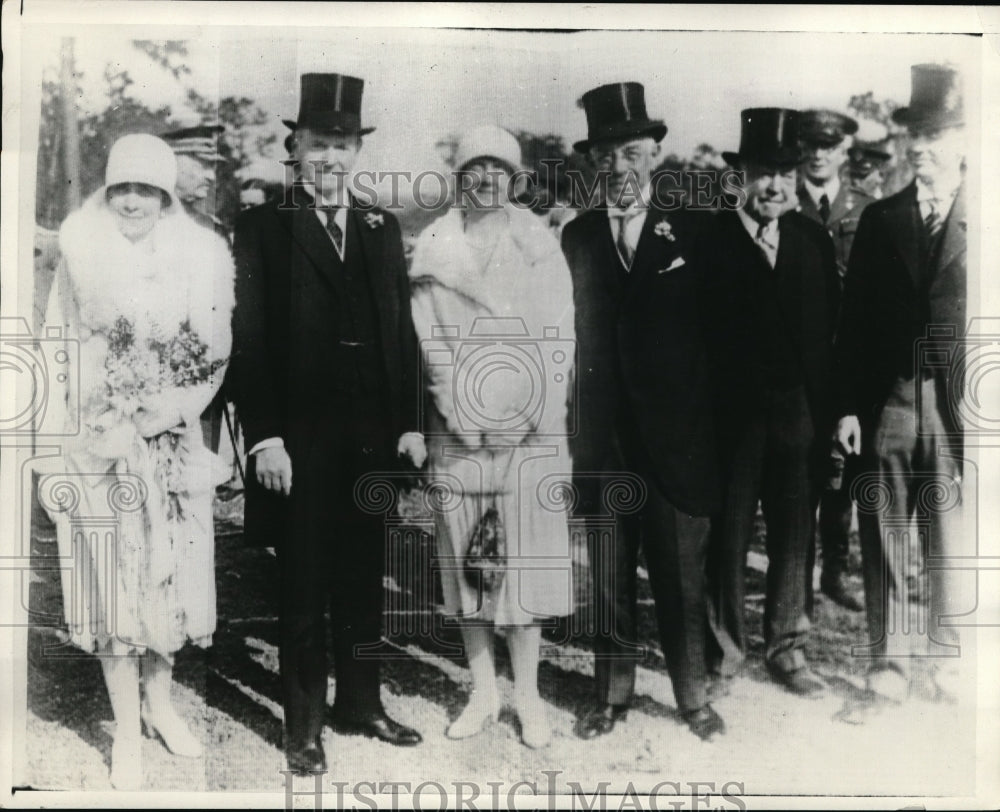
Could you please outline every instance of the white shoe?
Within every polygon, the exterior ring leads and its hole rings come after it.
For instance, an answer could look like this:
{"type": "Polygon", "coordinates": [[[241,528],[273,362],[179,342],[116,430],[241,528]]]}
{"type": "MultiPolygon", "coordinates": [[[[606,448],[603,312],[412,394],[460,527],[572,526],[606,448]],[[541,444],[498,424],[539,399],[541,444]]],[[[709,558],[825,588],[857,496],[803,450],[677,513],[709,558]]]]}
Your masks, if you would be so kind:
{"type": "Polygon", "coordinates": [[[499,699],[495,692],[487,698],[481,698],[475,692],[461,714],[448,726],[445,735],[451,739],[464,739],[477,734],[490,722],[494,723],[498,720],[500,706],[499,699]]]}
{"type": "Polygon", "coordinates": [[[893,668],[885,668],[869,672],[866,683],[867,690],[882,700],[886,700],[894,704],[902,704],[909,696],[909,680],[893,668]]]}
{"type": "Polygon", "coordinates": [[[961,672],[956,668],[939,668],[934,669],[932,679],[936,692],[934,700],[948,704],[959,704],[961,696],[961,672]]]}
{"type": "Polygon", "coordinates": [[[110,780],[115,789],[121,791],[136,791],[141,788],[142,780],[141,753],[141,738],[116,736],[112,746],[110,780]]]}
{"type": "Polygon", "coordinates": [[[203,754],[203,748],[201,743],[191,732],[187,725],[172,707],[154,716],[148,706],[144,703],[142,715],[142,720],[150,736],[158,735],[169,751],[175,755],[188,758],[200,758],[203,754]]]}
{"type": "Polygon", "coordinates": [[[546,704],[538,696],[529,700],[517,702],[517,713],[521,728],[521,739],[523,744],[532,749],[540,749],[548,745],[551,739],[551,728],[547,716],[546,704]]]}

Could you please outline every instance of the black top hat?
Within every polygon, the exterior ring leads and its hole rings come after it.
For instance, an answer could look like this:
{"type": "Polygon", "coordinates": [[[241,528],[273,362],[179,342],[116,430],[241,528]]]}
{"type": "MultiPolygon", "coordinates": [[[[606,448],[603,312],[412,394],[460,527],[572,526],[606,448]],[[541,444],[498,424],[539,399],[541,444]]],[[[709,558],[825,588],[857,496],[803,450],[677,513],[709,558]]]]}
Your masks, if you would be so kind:
{"type": "Polygon", "coordinates": [[[574,150],[585,153],[593,143],[647,135],[651,135],[657,143],[666,135],[667,127],[663,121],[649,119],[646,110],[643,85],[636,82],[605,84],[582,95],[581,103],[586,113],[588,128],[588,138],[574,143],[574,150]]]}
{"type": "Polygon", "coordinates": [[[834,146],[838,144],[847,136],[856,133],[858,129],[858,124],[853,118],[835,111],[822,109],[816,109],[803,112],[800,119],[800,140],[807,144],[823,146],[834,146]]]}
{"type": "Polygon", "coordinates": [[[871,144],[862,142],[858,142],[848,150],[851,171],[860,175],[867,175],[874,169],[883,165],[891,159],[891,154],[880,148],[878,143],[871,144]]]}
{"type": "Polygon", "coordinates": [[[934,129],[964,124],[963,100],[960,74],[953,66],[934,64],[920,64],[911,67],[911,81],[912,85],[910,104],[893,112],[892,117],[894,122],[918,129],[930,128],[934,129]]]}
{"type": "Polygon", "coordinates": [[[784,168],[799,165],[802,155],[799,143],[799,132],[800,114],[795,110],[780,108],[751,108],[741,111],[741,139],[738,153],[722,152],[723,159],[732,166],[747,159],[769,166],[784,168]]]}
{"type": "Polygon", "coordinates": [[[363,136],[373,132],[375,128],[362,128],[360,117],[364,83],[360,78],[334,73],[308,73],[301,76],[301,94],[298,121],[282,120],[289,129],[308,128],[325,132],[339,132],[363,136]]]}

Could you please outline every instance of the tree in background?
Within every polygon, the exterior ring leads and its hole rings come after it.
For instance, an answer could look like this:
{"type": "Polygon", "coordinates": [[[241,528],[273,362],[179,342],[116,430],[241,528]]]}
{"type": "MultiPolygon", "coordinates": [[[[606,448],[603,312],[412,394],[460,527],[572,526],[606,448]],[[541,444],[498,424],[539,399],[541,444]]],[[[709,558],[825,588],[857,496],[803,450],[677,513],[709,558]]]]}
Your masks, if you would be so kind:
{"type": "MultiPolygon", "coordinates": [[[[112,144],[126,133],[160,134],[189,124],[190,112],[172,110],[168,104],[152,109],[133,97],[129,89],[135,83],[127,70],[114,71],[109,63],[104,74],[107,102],[99,112],[79,116],[78,122],[66,122],[62,111],[63,89],[53,69],[43,73],[42,98],[36,178],[36,222],[44,228],[56,229],[68,213],[63,192],[68,181],[61,152],[67,126],[75,126],[80,134],[80,189],[84,197],[102,185],[108,152],[112,144]]],[[[205,121],[219,121],[227,128],[220,140],[219,151],[228,161],[218,169],[216,189],[218,217],[231,224],[239,208],[239,192],[234,173],[264,153],[277,137],[263,131],[268,118],[251,98],[224,97],[216,102],[192,88],[186,88],[189,110],[205,121]]],[[[134,46],[183,85],[191,73],[185,62],[188,52],[185,42],[136,40],[134,46]]],[[[76,72],[76,93],[80,94],[79,81],[83,74],[76,72]]]]}

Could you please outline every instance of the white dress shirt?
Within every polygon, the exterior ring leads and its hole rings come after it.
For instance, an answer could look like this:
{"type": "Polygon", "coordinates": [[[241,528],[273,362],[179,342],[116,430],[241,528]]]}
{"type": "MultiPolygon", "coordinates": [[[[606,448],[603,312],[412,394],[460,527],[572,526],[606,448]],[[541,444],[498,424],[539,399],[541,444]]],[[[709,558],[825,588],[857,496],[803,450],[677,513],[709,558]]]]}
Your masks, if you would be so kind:
{"type": "Polygon", "coordinates": [[[947,219],[962,180],[961,176],[933,187],[927,185],[918,178],[916,182],[917,199],[922,219],[926,220],[932,211],[936,211],[942,223],[947,219]]]}
{"type": "Polygon", "coordinates": [[[765,254],[768,261],[772,268],[775,266],[780,238],[779,224],[777,219],[771,220],[765,224],[761,224],[742,209],[738,209],[737,214],[747,232],[765,254]]]}
{"type": "Polygon", "coordinates": [[[823,185],[817,185],[808,178],[804,178],[804,186],[808,194],[818,209],[820,208],[820,200],[824,194],[827,196],[829,205],[832,209],[833,203],[839,193],[841,182],[838,175],[834,175],[823,185]]]}
{"type": "MultiPolygon", "coordinates": [[[[607,211],[612,235],[612,239],[617,248],[620,227],[625,223],[625,240],[634,256],[649,208],[650,183],[647,183],[642,189],[638,200],[634,201],[624,210],[609,207],[607,211]]],[[[628,265],[626,258],[622,257],[623,264],[628,265]]]]}

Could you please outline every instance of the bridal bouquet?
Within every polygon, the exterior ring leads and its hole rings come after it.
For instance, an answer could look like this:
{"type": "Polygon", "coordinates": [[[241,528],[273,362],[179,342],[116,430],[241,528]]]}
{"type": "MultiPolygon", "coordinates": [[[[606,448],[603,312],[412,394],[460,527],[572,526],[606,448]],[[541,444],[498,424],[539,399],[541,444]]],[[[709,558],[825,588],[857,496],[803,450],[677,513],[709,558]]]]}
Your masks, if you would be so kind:
{"type": "MultiPolygon", "coordinates": [[[[212,360],[209,356],[209,348],[186,319],[173,335],[165,336],[161,327],[152,327],[146,337],[139,337],[134,323],[124,316],[119,316],[108,333],[108,350],[104,362],[107,408],[101,422],[106,426],[121,427],[128,430],[134,441],[139,440],[132,419],[152,402],[161,409],[179,412],[183,390],[209,383],[225,363],[223,359],[212,360]]],[[[144,440],[156,480],[169,496],[168,516],[180,515],[180,497],[187,489],[183,477],[188,450],[182,433],[167,429],[144,440]]],[[[132,457],[139,468],[145,467],[132,457]]]]}

